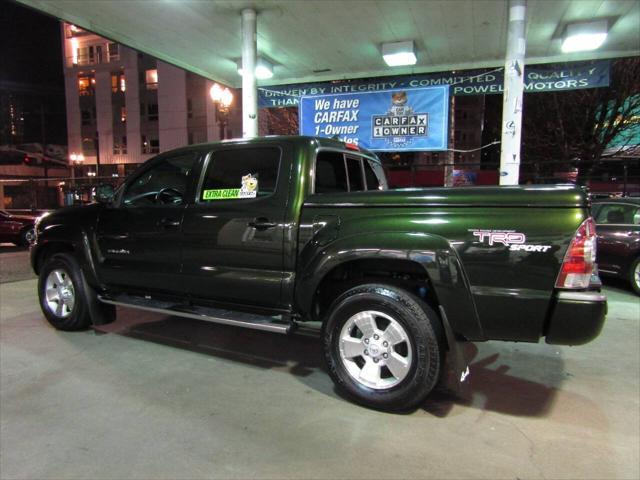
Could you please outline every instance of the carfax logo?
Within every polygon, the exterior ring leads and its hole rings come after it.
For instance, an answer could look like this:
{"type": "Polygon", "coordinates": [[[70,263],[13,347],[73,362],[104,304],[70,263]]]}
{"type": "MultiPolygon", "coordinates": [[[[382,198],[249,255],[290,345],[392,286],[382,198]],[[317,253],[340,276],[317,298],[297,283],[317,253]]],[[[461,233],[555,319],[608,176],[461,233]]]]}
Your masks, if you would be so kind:
{"type": "Polygon", "coordinates": [[[412,139],[416,137],[428,137],[428,113],[414,113],[412,107],[407,104],[408,97],[406,92],[401,91],[392,93],[392,104],[386,115],[372,115],[372,137],[375,139],[385,139],[389,144],[406,146],[411,143],[412,139]]]}

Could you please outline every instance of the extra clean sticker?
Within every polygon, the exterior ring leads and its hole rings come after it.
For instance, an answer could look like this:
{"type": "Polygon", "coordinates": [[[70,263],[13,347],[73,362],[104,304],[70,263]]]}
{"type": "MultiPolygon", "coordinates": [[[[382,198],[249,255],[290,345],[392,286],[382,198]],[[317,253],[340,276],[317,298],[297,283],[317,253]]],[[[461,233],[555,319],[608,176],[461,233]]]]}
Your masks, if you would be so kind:
{"type": "Polygon", "coordinates": [[[208,189],[203,191],[202,199],[206,201],[211,200],[239,199],[256,198],[258,191],[258,180],[257,175],[252,174],[242,175],[241,182],[241,188],[215,189],[208,189]]]}
{"type": "Polygon", "coordinates": [[[214,189],[204,190],[202,200],[212,200],[233,199],[240,198],[240,188],[234,189],[214,189]]]}

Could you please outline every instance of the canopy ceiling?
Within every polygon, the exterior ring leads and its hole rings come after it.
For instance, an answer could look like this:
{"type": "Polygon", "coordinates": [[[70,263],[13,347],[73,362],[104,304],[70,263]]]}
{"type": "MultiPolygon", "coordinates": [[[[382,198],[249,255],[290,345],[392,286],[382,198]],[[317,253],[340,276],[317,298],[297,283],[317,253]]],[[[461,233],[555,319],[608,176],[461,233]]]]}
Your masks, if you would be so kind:
{"type": "MultiPolygon", "coordinates": [[[[258,13],[258,51],[276,64],[275,77],[261,83],[274,84],[449,70],[477,67],[493,67],[503,64],[507,27],[508,4],[506,0],[262,0],[215,0],[205,1],[175,0],[16,0],[21,3],[203,76],[234,86],[240,86],[241,82],[236,70],[236,61],[241,55],[240,10],[246,7],[255,8],[258,13]],[[389,68],[384,64],[380,52],[381,43],[413,39],[416,43],[418,62],[414,67],[389,68]]],[[[540,63],[640,55],[640,2],[636,0],[527,0],[527,63],[540,63]],[[610,27],[608,39],[598,51],[566,55],[560,52],[561,36],[567,23],[595,18],[608,20],[610,27]]]]}

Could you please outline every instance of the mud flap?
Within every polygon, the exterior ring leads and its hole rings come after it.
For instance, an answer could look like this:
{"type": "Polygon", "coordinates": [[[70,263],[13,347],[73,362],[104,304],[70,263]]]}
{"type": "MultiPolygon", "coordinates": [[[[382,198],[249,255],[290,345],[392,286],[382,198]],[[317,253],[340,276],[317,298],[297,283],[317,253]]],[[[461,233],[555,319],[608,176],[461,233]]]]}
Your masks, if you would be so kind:
{"type": "Polygon", "coordinates": [[[453,331],[448,321],[444,308],[439,306],[448,346],[447,371],[443,378],[446,382],[446,387],[452,390],[459,395],[464,395],[467,389],[468,383],[468,378],[470,373],[469,362],[466,353],[466,348],[467,342],[457,340],[453,331]]]}

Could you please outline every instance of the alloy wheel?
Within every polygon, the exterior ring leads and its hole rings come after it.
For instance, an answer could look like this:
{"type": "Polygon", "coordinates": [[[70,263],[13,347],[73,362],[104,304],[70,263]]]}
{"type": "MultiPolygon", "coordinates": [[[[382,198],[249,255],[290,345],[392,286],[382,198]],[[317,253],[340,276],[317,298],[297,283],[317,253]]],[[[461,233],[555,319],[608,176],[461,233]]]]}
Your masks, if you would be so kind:
{"type": "Polygon", "coordinates": [[[51,271],[47,277],[45,284],[45,301],[47,309],[53,314],[60,318],[65,318],[72,314],[75,303],[75,291],[73,283],[69,274],[64,269],[56,269],[51,271]]]}
{"type": "Polygon", "coordinates": [[[339,341],[339,349],[341,362],[351,377],[361,384],[376,390],[392,388],[404,380],[411,369],[413,358],[413,350],[407,331],[397,320],[382,312],[369,310],[358,313],[349,318],[341,330],[339,341]]]}

